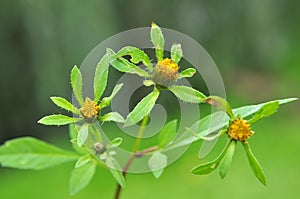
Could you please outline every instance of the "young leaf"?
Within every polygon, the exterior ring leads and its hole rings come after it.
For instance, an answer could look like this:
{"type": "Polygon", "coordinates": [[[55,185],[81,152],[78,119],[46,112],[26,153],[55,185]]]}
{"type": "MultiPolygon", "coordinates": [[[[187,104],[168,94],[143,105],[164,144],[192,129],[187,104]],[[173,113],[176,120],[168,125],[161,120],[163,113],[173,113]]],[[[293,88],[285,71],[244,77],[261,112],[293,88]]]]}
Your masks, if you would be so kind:
{"type": "Polygon", "coordinates": [[[196,73],[196,69],[192,68],[188,68],[186,69],[180,73],[178,79],[187,78],[191,77],[196,73]]]}
{"type": "Polygon", "coordinates": [[[82,118],[75,118],[59,114],[55,115],[52,115],[46,116],[42,118],[37,122],[44,125],[58,125],[56,126],[64,125],[72,123],[75,123],[80,121],[84,119],[82,118]]]}
{"type": "Polygon", "coordinates": [[[115,112],[110,112],[102,116],[99,117],[100,121],[107,122],[112,121],[122,123],[126,122],[125,121],[124,119],[119,113],[115,112]]]}
{"type": "Polygon", "coordinates": [[[243,143],[244,148],[246,152],[249,162],[253,172],[257,178],[262,184],[266,186],[266,181],[264,173],[262,169],[262,168],[257,160],[253,154],[250,147],[248,143],[243,143]]]}
{"type": "Polygon", "coordinates": [[[153,173],[154,176],[158,179],[161,175],[162,174],[164,169],[167,165],[167,156],[163,154],[158,151],[154,153],[153,154],[149,159],[148,162],[149,167],[153,173]]]}
{"type": "Polygon", "coordinates": [[[24,137],[22,138],[17,138],[6,142],[5,144],[0,146],[0,163],[2,167],[7,167],[21,169],[26,169],[39,170],[48,168],[67,162],[74,161],[78,158],[77,154],[63,150],[40,140],[30,137],[24,137]]]}
{"type": "Polygon", "coordinates": [[[78,168],[85,165],[92,160],[90,154],[86,154],[86,155],[81,156],[77,161],[75,164],[75,168],[78,168]]]}
{"type": "Polygon", "coordinates": [[[96,167],[96,165],[92,162],[90,162],[78,168],[74,168],[71,174],[71,176],[69,184],[70,194],[73,195],[74,195],[86,187],[90,182],[95,173],[96,167]]]}
{"type": "Polygon", "coordinates": [[[136,74],[142,77],[149,77],[149,74],[144,70],[134,64],[130,62],[124,58],[120,57],[120,58],[113,59],[111,62],[111,65],[116,69],[121,72],[133,74],[136,74]]]}
{"type": "Polygon", "coordinates": [[[131,57],[130,61],[134,63],[135,64],[139,64],[137,63],[143,62],[143,63],[148,69],[151,72],[153,69],[151,62],[147,54],[142,50],[138,48],[130,46],[125,46],[127,47],[122,48],[119,52],[114,55],[114,58],[118,58],[123,56],[130,55],[131,57]]]}
{"type": "Polygon", "coordinates": [[[155,88],[154,91],[149,94],[140,101],[135,107],[132,112],[130,112],[126,119],[125,124],[125,126],[130,126],[137,123],[141,120],[147,115],[148,115],[154,106],[157,99],[159,95],[159,90],[155,88]]]}
{"type": "Polygon", "coordinates": [[[158,26],[153,22],[152,22],[151,26],[151,30],[150,37],[151,35],[151,40],[155,48],[155,50],[156,56],[158,61],[162,61],[163,60],[164,52],[164,46],[165,42],[164,37],[161,30],[159,26],[158,26]]]}
{"type": "Polygon", "coordinates": [[[178,63],[181,59],[183,54],[182,51],[181,44],[173,44],[171,48],[171,58],[177,65],[178,63]]]}
{"type": "Polygon", "coordinates": [[[83,124],[79,130],[78,132],[77,141],[77,145],[80,147],[84,144],[88,136],[88,132],[89,126],[88,124],[83,124]]]}
{"type": "Polygon", "coordinates": [[[80,71],[76,65],[75,65],[72,70],[71,73],[71,83],[73,90],[75,96],[80,105],[82,106],[84,102],[83,100],[82,93],[82,75],[80,71]]]}
{"type": "Polygon", "coordinates": [[[72,145],[74,150],[78,153],[81,154],[86,154],[87,152],[85,148],[83,147],[78,147],[77,142],[77,138],[78,132],[80,128],[80,126],[72,123],[73,124],[69,124],[69,133],[71,140],[72,145]]]}
{"type": "Polygon", "coordinates": [[[126,185],[125,179],[122,173],[122,169],[117,161],[113,157],[109,156],[106,159],[106,164],[109,168],[109,169],[113,176],[116,180],[121,186],[122,187],[124,188],[126,185]]]}
{"type": "Polygon", "coordinates": [[[161,131],[158,136],[158,147],[161,148],[162,148],[170,143],[175,138],[177,130],[177,120],[173,120],[171,121],[165,125],[161,131]]]}
{"type": "Polygon", "coordinates": [[[105,89],[107,84],[108,72],[109,65],[110,61],[110,57],[109,54],[105,54],[98,64],[97,65],[95,72],[94,81],[94,102],[96,102],[97,103],[100,99],[105,89]]]}
{"type": "Polygon", "coordinates": [[[226,100],[218,96],[211,96],[207,97],[207,99],[205,99],[206,102],[212,105],[217,107],[219,109],[227,113],[231,119],[234,119],[235,118],[230,105],[229,104],[226,100]]]}
{"type": "Polygon", "coordinates": [[[59,107],[68,111],[70,111],[74,113],[75,114],[80,114],[79,108],[78,110],[75,106],[65,99],[61,97],[50,97],[50,98],[53,102],[55,104],[59,107]]]}
{"type": "Polygon", "coordinates": [[[194,89],[190,87],[184,86],[174,86],[167,88],[172,92],[180,99],[186,102],[195,103],[202,103],[206,97],[206,96],[197,90],[194,89]]]}
{"type": "Polygon", "coordinates": [[[110,144],[109,147],[110,148],[114,148],[120,146],[123,140],[122,138],[118,137],[114,139],[113,139],[110,144]]]}
{"type": "Polygon", "coordinates": [[[119,84],[117,84],[114,88],[111,95],[108,97],[103,98],[99,106],[100,106],[100,110],[101,109],[110,105],[112,100],[114,97],[119,91],[122,87],[123,85],[123,83],[119,84]]]}
{"type": "Polygon", "coordinates": [[[279,102],[277,101],[274,102],[266,104],[259,109],[256,113],[249,121],[250,124],[252,124],[265,117],[267,117],[273,114],[278,110],[279,106],[279,102]]]}
{"type": "Polygon", "coordinates": [[[156,85],[154,84],[156,83],[151,80],[145,80],[144,79],[143,84],[148,87],[154,85],[156,85]]]}
{"type": "Polygon", "coordinates": [[[235,152],[236,144],[237,144],[235,140],[231,140],[230,144],[225,154],[220,163],[219,168],[219,173],[222,179],[225,177],[231,165],[232,159],[235,152]]]}

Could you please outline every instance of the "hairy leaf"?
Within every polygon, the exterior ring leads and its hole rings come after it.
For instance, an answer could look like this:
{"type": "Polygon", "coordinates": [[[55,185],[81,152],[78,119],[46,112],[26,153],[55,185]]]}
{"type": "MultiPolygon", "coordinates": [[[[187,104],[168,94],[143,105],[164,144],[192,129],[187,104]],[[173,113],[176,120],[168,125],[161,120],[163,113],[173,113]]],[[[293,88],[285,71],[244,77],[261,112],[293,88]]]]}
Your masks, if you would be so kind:
{"type": "Polygon", "coordinates": [[[193,76],[196,72],[196,69],[192,68],[188,68],[186,69],[181,72],[180,73],[178,79],[184,78],[188,78],[193,76]]]}
{"type": "Polygon", "coordinates": [[[197,90],[194,89],[190,87],[184,86],[174,86],[167,88],[172,92],[180,99],[186,102],[197,103],[202,103],[206,96],[197,90]]]}
{"type": "Polygon", "coordinates": [[[82,75],[80,71],[76,65],[75,65],[72,70],[71,73],[71,83],[75,97],[81,106],[83,105],[84,101],[83,102],[82,89],[82,75]]]}
{"type": "Polygon", "coordinates": [[[57,115],[52,115],[46,116],[42,118],[37,122],[44,125],[58,125],[56,126],[64,125],[72,123],[75,123],[80,121],[84,119],[82,118],[75,118],[59,114],[55,114],[57,115]]]}
{"type": "Polygon", "coordinates": [[[182,51],[181,44],[173,44],[171,48],[171,58],[177,65],[178,63],[181,59],[183,55],[182,51]]]}
{"type": "Polygon", "coordinates": [[[155,50],[156,56],[158,61],[162,61],[163,60],[164,52],[164,46],[165,42],[164,37],[161,30],[159,26],[152,22],[151,33],[150,32],[151,40],[155,48],[155,50]]]}
{"type": "Polygon", "coordinates": [[[97,65],[95,72],[94,81],[94,102],[96,102],[97,103],[100,99],[105,89],[107,84],[108,72],[109,65],[110,61],[110,57],[109,54],[105,54],[98,64],[97,65]]]}
{"type": "Polygon", "coordinates": [[[74,113],[75,114],[80,114],[79,108],[78,110],[75,106],[65,99],[61,97],[51,97],[50,99],[52,100],[54,104],[55,104],[59,107],[68,111],[70,111],[74,113]]]}
{"type": "Polygon", "coordinates": [[[161,148],[169,144],[175,138],[177,130],[177,120],[173,120],[171,121],[165,125],[159,134],[158,137],[159,142],[158,143],[159,148],[161,148]]]}

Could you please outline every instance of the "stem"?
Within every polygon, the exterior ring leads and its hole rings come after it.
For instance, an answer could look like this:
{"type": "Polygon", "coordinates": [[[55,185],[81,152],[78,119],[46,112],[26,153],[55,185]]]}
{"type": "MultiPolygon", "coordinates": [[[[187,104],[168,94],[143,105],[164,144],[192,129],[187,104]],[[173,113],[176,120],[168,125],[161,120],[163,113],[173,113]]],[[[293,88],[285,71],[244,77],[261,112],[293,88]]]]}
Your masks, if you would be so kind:
{"type": "MultiPolygon", "coordinates": [[[[133,154],[129,159],[123,169],[122,173],[125,179],[128,170],[136,157],[142,157],[148,153],[156,150],[159,147],[155,146],[151,147],[140,152],[138,152],[138,149],[140,145],[141,140],[144,130],[149,118],[149,115],[146,115],[143,119],[134,145],[133,150],[133,154]]],[[[119,183],[116,190],[114,199],[119,199],[122,189],[121,185],[119,183]]]]}

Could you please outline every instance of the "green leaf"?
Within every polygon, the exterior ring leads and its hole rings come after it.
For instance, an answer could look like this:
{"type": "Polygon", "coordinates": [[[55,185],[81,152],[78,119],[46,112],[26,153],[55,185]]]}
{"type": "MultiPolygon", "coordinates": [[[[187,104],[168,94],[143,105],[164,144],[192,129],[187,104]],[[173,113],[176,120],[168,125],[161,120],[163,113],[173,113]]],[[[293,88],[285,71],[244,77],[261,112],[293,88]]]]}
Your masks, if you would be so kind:
{"type": "Polygon", "coordinates": [[[249,121],[250,124],[252,124],[265,117],[267,117],[273,114],[278,110],[279,106],[279,102],[277,101],[274,102],[266,104],[259,109],[256,113],[249,121]]]}
{"type": "Polygon", "coordinates": [[[77,161],[75,165],[75,168],[78,168],[85,165],[93,159],[91,158],[90,154],[86,154],[86,155],[81,156],[77,161]]]}
{"type": "Polygon", "coordinates": [[[121,58],[118,58],[111,60],[111,65],[116,69],[121,72],[133,74],[136,74],[142,77],[149,77],[150,75],[144,70],[134,64],[130,62],[124,58],[120,57],[121,58]]]}
{"type": "Polygon", "coordinates": [[[71,83],[75,97],[81,106],[83,105],[84,101],[83,102],[82,91],[82,75],[80,71],[76,65],[75,65],[72,70],[71,73],[71,83]]]}
{"type": "Polygon", "coordinates": [[[243,143],[244,148],[246,152],[249,162],[253,172],[257,178],[262,184],[266,186],[266,181],[264,173],[262,169],[262,168],[257,160],[253,154],[250,147],[248,143],[243,143]]]}
{"type": "Polygon", "coordinates": [[[84,144],[87,139],[88,135],[88,133],[89,125],[86,123],[82,125],[78,132],[77,141],[77,145],[80,147],[84,144]]]}
{"type": "Polygon", "coordinates": [[[55,114],[57,115],[52,115],[46,116],[42,118],[37,122],[44,125],[58,125],[56,126],[64,125],[72,123],[75,123],[80,121],[84,119],[82,118],[75,118],[59,114],[55,114]]]}
{"type": "Polygon", "coordinates": [[[105,54],[98,64],[97,65],[95,72],[94,81],[94,102],[96,102],[97,103],[100,99],[105,89],[107,84],[108,72],[109,65],[110,61],[110,57],[109,54],[105,54]]]}
{"type": "Polygon", "coordinates": [[[90,182],[95,174],[96,166],[93,162],[90,162],[78,168],[74,168],[71,174],[70,182],[69,184],[70,194],[73,195],[74,195],[79,192],[87,186],[90,182]]]}
{"type": "Polygon", "coordinates": [[[197,90],[194,89],[190,87],[184,86],[174,86],[167,88],[172,92],[180,99],[186,102],[195,103],[201,103],[205,101],[203,101],[206,97],[206,96],[197,90]]]}
{"type": "Polygon", "coordinates": [[[110,148],[114,148],[120,146],[123,141],[123,139],[119,137],[118,137],[114,139],[113,139],[110,144],[109,147],[110,148]]]}
{"type": "Polygon", "coordinates": [[[53,102],[55,104],[59,107],[68,111],[70,111],[74,113],[75,114],[80,114],[79,108],[78,110],[75,106],[65,99],[61,97],[50,97],[50,98],[53,102]]]}
{"type": "Polygon", "coordinates": [[[152,21],[151,34],[150,32],[151,40],[155,48],[155,50],[156,56],[158,61],[162,61],[163,60],[164,52],[164,46],[165,42],[164,37],[161,30],[159,26],[158,26],[153,22],[152,21]]]}
{"type": "Polygon", "coordinates": [[[80,126],[75,124],[69,124],[69,133],[71,140],[71,141],[73,148],[77,153],[82,154],[86,154],[87,152],[87,150],[83,147],[78,147],[77,142],[77,138],[78,132],[80,128],[80,126]]]}
{"type": "Polygon", "coordinates": [[[21,169],[26,169],[39,170],[49,168],[67,162],[74,161],[78,158],[77,154],[63,150],[59,148],[37,139],[30,137],[24,137],[22,138],[18,138],[8,141],[3,145],[0,146],[0,163],[2,167],[7,167],[21,169]]]}
{"type": "Polygon", "coordinates": [[[111,95],[108,97],[103,98],[99,106],[100,106],[100,110],[101,109],[110,105],[112,100],[122,87],[123,85],[123,83],[119,84],[117,84],[114,88],[111,95]]]}
{"type": "Polygon", "coordinates": [[[143,62],[143,63],[148,69],[151,72],[153,69],[151,62],[147,54],[142,50],[138,48],[130,46],[125,46],[127,47],[122,48],[119,52],[114,55],[114,58],[118,58],[124,56],[129,55],[131,56],[131,60],[130,61],[136,64],[143,62]]]}
{"type": "Polygon", "coordinates": [[[141,120],[147,115],[149,114],[154,106],[157,99],[159,95],[159,90],[155,88],[154,91],[149,94],[140,101],[135,107],[132,112],[130,112],[126,119],[125,124],[125,126],[130,126],[137,123],[141,120]]]}
{"type": "Polygon", "coordinates": [[[154,153],[153,154],[150,158],[149,157],[148,164],[151,171],[152,171],[154,176],[158,179],[161,175],[163,173],[164,169],[167,165],[167,156],[158,151],[154,153]]]}
{"type": "Polygon", "coordinates": [[[192,68],[188,68],[186,69],[181,72],[180,73],[178,79],[187,78],[191,77],[196,73],[196,69],[192,68]]]}
{"type": "Polygon", "coordinates": [[[173,120],[171,121],[165,125],[161,131],[158,136],[158,147],[161,148],[169,144],[175,138],[177,131],[177,120],[173,120]]]}
{"type": "Polygon", "coordinates": [[[235,140],[231,140],[230,144],[225,154],[220,163],[219,168],[219,173],[222,179],[225,177],[231,165],[233,156],[234,155],[237,142],[235,140]]]}
{"type": "Polygon", "coordinates": [[[156,83],[151,80],[145,80],[144,79],[143,84],[148,87],[154,85],[156,85],[154,84],[156,83]]]}
{"type": "Polygon", "coordinates": [[[234,119],[235,118],[230,105],[229,104],[226,100],[218,96],[210,96],[206,98],[205,101],[210,104],[227,113],[231,119],[234,119]]]}
{"type": "Polygon", "coordinates": [[[117,122],[121,123],[124,123],[125,121],[123,117],[118,113],[116,112],[110,112],[104,115],[99,118],[101,122],[102,121],[104,122],[111,121],[117,122]]]}
{"type": "Polygon", "coordinates": [[[182,51],[181,44],[173,44],[171,48],[171,58],[177,65],[178,63],[181,59],[183,55],[182,51]]]}
{"type": "Polygon", "coordinates": [[[113,157],[109,156],[106,159],[106,164],[109,168],[109,169],[113,176],[116,180],[123,188],[127,186],[126,185],[125,179],[122,173],[122,169],[117,161],[113,157]]]}

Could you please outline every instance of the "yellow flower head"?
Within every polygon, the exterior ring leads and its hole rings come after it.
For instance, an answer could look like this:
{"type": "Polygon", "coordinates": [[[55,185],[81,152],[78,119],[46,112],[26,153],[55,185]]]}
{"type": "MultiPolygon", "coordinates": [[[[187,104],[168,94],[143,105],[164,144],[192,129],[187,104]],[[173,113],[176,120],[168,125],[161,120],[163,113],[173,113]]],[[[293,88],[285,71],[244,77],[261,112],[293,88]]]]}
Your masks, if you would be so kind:
{"type": "Polygon", "coordinates": [[[166,86],[168,86],[174,82],[178,77],[178,68],[179,70],[178,64],[175,63],[175,62],[168,58],[166,58],[161,61],[158,62],[154,70],[152,75],[152,79],[155,83],[160,84],[166,86]]]}
{"type": "Polygon", "coordinates": [[[83,107],[80,110],[80,111],[83,117],[89,121],[93,121],[96,117],[97,119],[100,109],[100,107],[96,104],[98,103],[96,103],[89,98],[87,97],[85,100],[83,107]]]}
{"type": "Polygon", "coordinates": [[[254,133],[250,128],[250,123],[249,125],[248,121],[239,118],[237,119],[236,119],[230,124],[228,128],[227,133],[231,139],[238,140],[236,141],[246,142],[248,138],[250,138],[254,133]]]}

